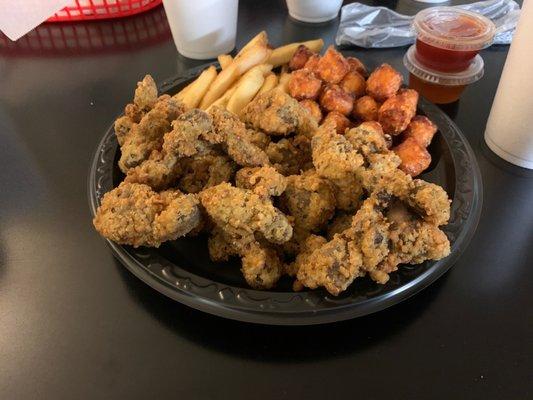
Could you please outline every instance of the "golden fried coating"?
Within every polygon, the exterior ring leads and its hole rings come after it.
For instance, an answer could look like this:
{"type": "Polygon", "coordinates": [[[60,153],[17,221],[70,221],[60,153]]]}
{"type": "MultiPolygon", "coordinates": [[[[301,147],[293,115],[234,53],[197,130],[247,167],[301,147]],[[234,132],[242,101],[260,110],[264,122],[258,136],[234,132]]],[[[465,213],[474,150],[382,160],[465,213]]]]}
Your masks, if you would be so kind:
{"type": "Polygon", "coordinates": [[[437,226],[443,225],[448,222],[450,215],[450,205],[451,203],[445,190],[441,187],[435,184],[424,181],[420,179],[414,179],[411,183],[408,197],[404,199],[408,204],[420,214],[425,221],[437,226]]]}
{"type": "Polygon", "coordinates": [[[159,247],[162,242],[172,240],[185,235],[200,223],[200,212],[198,206],[198,200],[192,195],[184,195],[177,190],[171,190],[159,193],[155,192],[147,185],[139,184],[121,183],[118,187],[105,194],[94,218],[93,223],[97,231],[103,236],[117,243],[131,245],[135,247],[144,246],[159,247]]]}
{"type": "Polygon", "coordinates": [[[341,211],[336,213],[334,218],[328,223],[327,230],[327,239],[330,240],[336,235],[334,234],[339,234],[351,227],[352,222],[354,214],[341,211]]]}
{"type": "Polygon", "coordinates": [[[308,99],[299,102],[299,104],[307,110],[316,121],[318,123],[320,123],[322,119],[322,112],[319,105],[316,101],[308,99]]]}
{"type": "Polygon", "coordinates": [[[209,216],[219,229],[223,231],[230,241],[230,245],[240,248],[254,241],[254,233],[261,233],[266,240],[273,243],[284,243],[292,237],[292,228],[286,217],[274,206],[268,197],[258,195],[250,190],[234,187],[227,183],[221,184],[204,190],[199,194],[201,202],[209,216]]]}
{"type": "Polygon", "coordinates": [[[330,179],[334,186],[334,191],[336,202],[336,207],[340,210],[348,212],[355,212],[359,207],[363,198],[364,191],[360,179],[355,175],[341,179],[330,179]]]}
{"type": "Polygon", "coordinates": [[[321,56],[317,54],[312,54],[314,55],[311,55],[306,63],[303,68],[311,72],[315,73],[316,76],[319,76],[319,61],[321,58],[321,56]]]}
{"type": "Polygon", "coordinates": [[[250,286],[256,289],[271,289],[277,282],[281,276],[284,270],[282,261],[276,251],[272,248],[268,246],[263,246],[256,242],[252,242],[243,249],[242,254],[242,265],[241,270],[246,281],[250,286]]]}
{"type": "Polygon", "coordinates": [[[317,232],[324,228],[328,221],[334,215],[336,201],[335,201],[333,185],[326,179],[319,177],[315,170],[309,170],[299,175],[293,175],[286,178],[287,182],[287,187],[281,198],[281,208],[287,211],[287,214],[294,218],[294,228],[311,232],[317,232]]]}
{"type": "Polygon", "coordinates": [[[148,159],[139,165],[128,170],[124,182],[131,183],[145,184],[156,190],[162,190],[171,187],[178,179],[182,174],[182,167],[178,162],[178,158],[173,156],[166,156],[162,153],[158,151],[153,151],[148,159]]]}
{"type": "Polygon", "coordinates": [[[381,152],[386,152],[388,149],[388,145],[380,125],[375,122],[367,122],[349,130],[345,135],[346,139],[352,144],[353,148],[365,157],[372,153],[381,152]]]}
{"type": "Polygon", "coordinates": [[[117,139],[119,146],[123,146],[126,136],[130,133],[131,129],[136,123],[127,115],[123,115],[116,120],[114,124],[114,129],[117,139]]]}
{"type": "Polygon", "coordinates": [[[329,85],[324,88],[320,96],[320,104],[326,112],[336,111],[344,115],[349,115],[353,108],[353,99],[351,95],[345,91],[338,85],[329,85]]]}
{"type": "Polygon", "coordinates": [[[377,121],[378,117],[379,104],[370,96],[364,96],[355,100],[352,112],[352,116],[359,119],[363,121],[377,121]]]}
{"type": "Polygon", "coordinates": [[[378,112],[378,120],[382,126],[385,133],[393,135],[397,135],[406,129],[411,120],[415,116],[418,99],[418,92],[412,89],[403,89],[383,103],[378,112]]]}
{"type": "Polygon", "coordinates": [[[346,61],[347,61],[349,65],[350,71],[356,72],[358,73],[365,78],[369,77],[368,76],[368,73],[366,68],[364,65],[358,58],[354,57],[346,57],[346,61]]]}
{"type": "Polygon", "coordinates": [[[330,123],[334,124],[337,134],[344,134],[345,131],[350,128],[352,124],[350,120],[344,115],[336,111],[332,111],[327,114],[323,121],[324,124],[330,123]]]}
{"type": "Polygon", "coordinates": [[[317,248],[326,244],[328,240],[321,236],[310,234],[301,242],[298,253],[294,262],[285,265],[285,273],[293,278],[297,275],[299,267],[302,265],[308,264],[308,258],[313,252],[317,248]]]}
{"type": "Polygon", "coordinates": [[[357,72],[353,71],[349,71],[344,77],[338,85],[346,92],[356,98],[360,97],[364,95],[366,90],[366,82],[363,76],[357,72]]]}
{"type": "Polygon", "coordinates": [[[287,139],[282,139],[277,142],[270,143],[266,150],[268,156],[271,163],[276,169],[280,173],[285,176],[292,175],[296,175],[313,167],[311,152],[311,141],[307,136],[301,135],[297,135],[287,139]]]}
{"type": "Polygon", "coordinates": [[[142,117],[141,121],[137,124],[132,125],[130,130],[123,138],[123,143],[121,149],[121,156],[119,162],[120,169],[125,173],[130,169],[138,165],[149,157],[152,151],[160,149],[164,134],[171,130],[171,122],[184,112],[184,107],[182,103],[168,96],[161,96],[152,109],[142,117]]]}
{"type": "Polygon", "coordinates": [[[314,73],[310,71],[304,69],[300,69],[291,73],[290,79],[288,85],[288,90],[290,95],[294,98],[298,100],[311,99],[316,99],[320,92],[322,85],[322,81],[316,77],[314,73]]]}
{"type": "Polygon", "coordinates": [[[403,137],[406,139],[411,137],[417,141],[424,148],[429,146],[435,133],[437,132],[437,127],[430,119],[425,116],[418,115],[413,117],[403,134],[403,137]]]}
{"type": "Polygon", "coordinates": [[[181,177],[178,183],[179,189],[186,193],[197,193],[206,188],[217,185],[221,183],[230,181],[236,168],[234,163],[229,157],[224,154],[219,154],[213,152],[184,159],[181,165],[181,177]]]}
{"type": "Polygon", "coordinates": [[[388,64],[382,64],[371,73],[367,80],[366,85],[367,83],[366,89],[367,93],[379,102],[383,102],[395,94],[400,89],[403,79],[402,75],[388,64]]]}
{"type": "Polygon", "coordinates": [[[315,54],[314,52],[310,50],[307,46],[303,45],[299,45],[288,65],[290,71],[298,70],[303,68],[311,56],[315,54]]]}
{"type": "Polygon", "coordinates": [[[271,141],[270,136],[260,131],[252,129],[246,129],[246,133],[242,133],[242,137],[247,141],[253,144],[264,151],[268,146],[271,141]]]}
{"type": "Polygon", "coordinates": [[[280,196],[285,190],[287,186],[287,181],[285,177],[278,172],[272,167],[266,166],[264,167],[246,167],[239,170],[235,177],[236,186],[240,188],[249,189],[261,196],[280,196]]]}
{"type": "Polygon", "coordinates": [[[311,115],[294,99],[289,95],[283,92],[276,90],[272,90],[257,97],[244,108],[240,118],[251,128],[257,129],[274,136],[285,136],[294,132],[304,134],[311,135],[317,127],[317,123],[311,115]]]}
{"type": "Polygon", "coordinates": [[[406,173],[414,177],[418,175],[428,168],[431,162],[431,156],[424,146],[423,148],[418,141],[413,137],[409,137],[392,149],[402,160],[401,164],[399,168],[406,173]]]}
{"type": "Polygon", "coordinates": [[[134,103],[139,109],[144,110],[149,110],[153,108],[157,100],[158,92],[157,87],[154,80],[150,75],[146,75],[141,82],[137,82],[137,87],[135,90],[134,99],[134,103]]]}
{"type": "Polygon", "coordinates": [[[319,60],[317,65],[319,77],[327,83],[338,84],[348,72],[350,68],[349,64],[342,54],[335,50],[333,46],[329,46],[324,55],[319,60]]]}
{"type": "Polygon", "coordinates": [[[210,258],[213,262],[217,262],[228,261],[230,257],[237,256],[238,254],[237,250],[231,245],[224,235],[223,231],[215,226],[211,231],[211,233],[208,239],[208,250],[210,258]]]}

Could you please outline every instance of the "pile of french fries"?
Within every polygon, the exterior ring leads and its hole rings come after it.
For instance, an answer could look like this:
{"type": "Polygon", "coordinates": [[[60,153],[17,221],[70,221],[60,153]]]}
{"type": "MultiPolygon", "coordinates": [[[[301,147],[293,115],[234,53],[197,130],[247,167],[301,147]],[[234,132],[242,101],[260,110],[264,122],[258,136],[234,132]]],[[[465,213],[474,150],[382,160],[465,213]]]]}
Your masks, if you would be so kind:
{"type": "Polygon", "coordinates": [[[205,111],[214,106],[220,106],[238,115],[245,106],[257,96],[273,89],[281,90],[287,92],[287,87],[290,75],[287,70],[287,65],[301,43],[314,52],[320,52],[324,44],[322,38],[299,43],[293,43],[273,49],[269,45],[266,32],[262,31],[244,46],[235,57],[225,54],[219,56],[218,59],[221,69],[220,73],[215,66],[211,66],[206,69],[192,82],[174,96],[181,101],[189,108],[199,108],[205,111]],[[273,68],[281,67],[279,74],[274,73],[273,68]]]}

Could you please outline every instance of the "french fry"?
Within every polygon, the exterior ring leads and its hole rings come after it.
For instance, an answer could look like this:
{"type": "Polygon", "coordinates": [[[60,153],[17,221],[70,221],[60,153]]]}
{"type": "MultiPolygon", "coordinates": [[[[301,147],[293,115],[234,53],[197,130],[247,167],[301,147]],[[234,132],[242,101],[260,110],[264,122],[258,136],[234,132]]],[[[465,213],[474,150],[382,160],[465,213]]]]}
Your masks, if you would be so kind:
{"type": "Polygon", "coordinates": [[[196,108],[200,103],[202,99],[217,76],[217,71],[214,65],[204,70],[193,83],[192,83],[183,96],[182,101],[186,107],[191,108],[196,108]]]}
{"type": "Polygon", "coordinates": [[[187,86],[180,90],[180,92],[179,92],[173,96],[174,98],[178,100],[183,101],[183,97],[184,97],[186,92],[188,91],[194,82],[194,81],[190,83],[187,86]]]}
{"type": "Polygon", "coordinates": [[[242,53],[239,57],[235,57],[232,63],[225,69],[221,71],[211,85],[200,104],[200,108],[206,109],[216,100],[221,97],[240,76],[253,67],[263,63],[269,58],[271,51],[266,45],[260,43],[249,48],[246,52],[242,53]]]}
{"type": "Polygon", "coordinates": [[[286,93],[288,93],[288,85],[290,78],[291,74],[287,72],[282,72],[279,78],[279,82],[275,89],[278,90],[280,90],[286,93]]]}
{"type": "Polygon", "coordinates": [[[271,64],[275,67],[288,63],[296,51],[299,45],[304,45],[314,52],[320,52],[324,44],[323,39],[317,39],[299,43],[294,43],[279,47],[273,50],[271,55],[268,61],[269,64],[271,64]]]}
{"type": "Polygon", "coordinates": [[[269,73],[265,78],[264,82],[262,86],[258,92],[255,97],[256,97],[275,88],[277,86],[278,82],[278,76],[274,73],[269,73]]]}
{"type": "Polygon", "coordinates": [[[263,85],[265,79],[260,65],[248,71],[240,80],[235,91],[229,100],[227,106],[227,110],[235,114],[239,114],[242,109],[251,101],[263,85]]]}
{"type": "Polygon", "coordinates": [[[265,47],[268,43],[268,37],[265,31],[262,31],[253,38],[244,46],[241,49],[238,53],[236,57],[236,58],[240,57],[240,56],[251,48],[258,45],[265,45],[265,47]]]}
{"type": "Polygon", "coordinates": [[[230,98],[236,90],[238,85],[234,84],[231,88],[226,91],[223,95],[209,106],[205,111],[209,111],[212,108],[216,106],[223,107],[221,108],[226,108],[230,98]]]}
{"type": "Polygon", "coordinates": [[[222,70],[223,70],[229,66],[232,62],[233,61],[233,57],[231,55],[223,54],[218,56],[218,60],[222,70]]]}

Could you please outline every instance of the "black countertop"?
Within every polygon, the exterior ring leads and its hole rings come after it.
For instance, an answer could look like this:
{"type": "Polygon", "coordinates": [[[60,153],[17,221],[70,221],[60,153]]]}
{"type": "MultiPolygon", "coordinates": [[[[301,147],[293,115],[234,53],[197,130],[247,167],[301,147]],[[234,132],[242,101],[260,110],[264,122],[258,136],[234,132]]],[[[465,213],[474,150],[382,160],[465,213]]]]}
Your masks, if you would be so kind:
{"type": "MultiPolygon", "coordinates": [[[[0,399],[196,398],[349,398],[465,398],[474,399],[525,398],[533,396],[532,372],[533,226],[533,173],[499,160],[484,144],[483,133],[508,48],[496,45],[482,52],[486,67],[485,78],[468,88],[458,104],[445,108],[471,142],[483,176],[484,200],[481,220],[470,246],[449,273],[423,292],[395,307],[363,318],[330,325],[307,327],[268,327],[231,321],[198,312],[165,298],[135,278],[114,259],[108,247],[92,228],[85,186],[89,162],[99,138],[132,95],[135,82],[147,72],[159,81],[201,63],[178,56],[169,33],[158,20],[164,17],[161,7],[148,14],[123,20],[77,25],[48,25],[40,30],[62,30],[64,35],[118,36],[125,31],[126,38],[97,45],[82,40],[69,42],[69,48],[31,45],[31,41],[0,47],[0,290],[0,399]],[[149,24],[161,28],[146,39],[133,31],[149,24]]],[[[321,36],[331,44],[338,22],[312,26],[289,20],[283,1],[241,1],[237,46],[242,46],[255,32],[266,29],[274,45],[321,36]]],[[[371,68],[385,61],[405,72],[401,60],[406,48],[383,50],[354,49],[346,52],[361,58],[371,68]]],[[[408,0],[384,2],[403,12],[414,12],[417,3],[408,0]]]]}

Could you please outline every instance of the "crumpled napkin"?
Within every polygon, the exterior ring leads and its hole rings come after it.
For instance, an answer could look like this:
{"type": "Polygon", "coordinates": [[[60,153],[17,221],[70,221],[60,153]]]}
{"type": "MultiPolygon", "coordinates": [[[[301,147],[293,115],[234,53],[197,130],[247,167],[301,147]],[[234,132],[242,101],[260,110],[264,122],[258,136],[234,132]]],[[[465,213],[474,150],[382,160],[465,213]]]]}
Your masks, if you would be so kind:
{"type": "MultiPolygon", "coordinates": [[[[414,16],[403,15],[385,7],[370,6],[359,3],[351,3],[342,8],[340,24],[335,41],[337,45],[353,45],[368,48],[385,48],[405,46],[414,43],[415,36],[411,26],[414,16]]],[[[497,29],[493,44],[510,44],[520,15],[520,6],[513,0],[489,0],[457,6],[456,7],[480,13],[493,21],[497,29]]]]}

